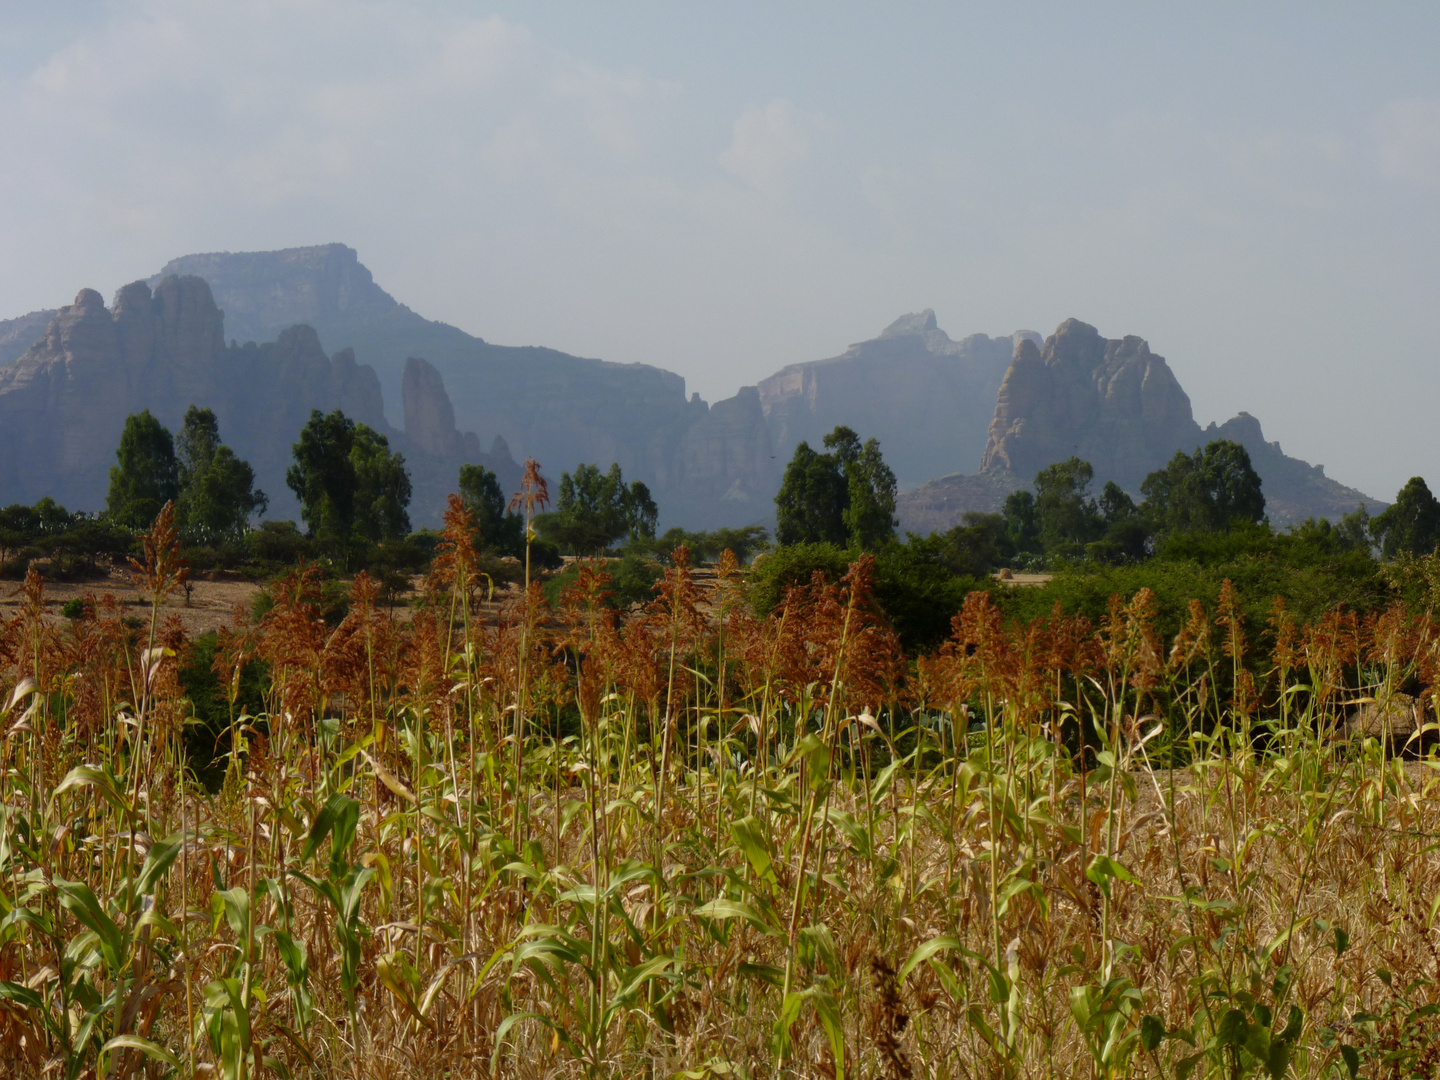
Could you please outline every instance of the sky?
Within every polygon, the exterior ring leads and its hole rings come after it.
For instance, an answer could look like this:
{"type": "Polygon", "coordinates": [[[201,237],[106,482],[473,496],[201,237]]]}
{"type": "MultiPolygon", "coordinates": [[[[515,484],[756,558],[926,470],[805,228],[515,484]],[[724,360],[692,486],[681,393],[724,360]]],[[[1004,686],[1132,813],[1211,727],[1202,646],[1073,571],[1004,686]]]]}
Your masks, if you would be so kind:
{"type": "Polygon", "coordinates": [[[67,303],[82,286],[113,292],[181,254],[346,242],[400,302],[492,341],[666,366],[712,402],[791,363],[836,355],[905,313],[931,307],[950,336],[1039,330],[1077,316],[1110,337],[1138,334],[1171,363],[1203,425],[1248,410],[1287,451],[1382,499],[1418,473],[1440,491],[1440,63],[1440,4],[874,3],[391,3],[360,0],[55,0],[0,7],[0,318],[67,303]]]}

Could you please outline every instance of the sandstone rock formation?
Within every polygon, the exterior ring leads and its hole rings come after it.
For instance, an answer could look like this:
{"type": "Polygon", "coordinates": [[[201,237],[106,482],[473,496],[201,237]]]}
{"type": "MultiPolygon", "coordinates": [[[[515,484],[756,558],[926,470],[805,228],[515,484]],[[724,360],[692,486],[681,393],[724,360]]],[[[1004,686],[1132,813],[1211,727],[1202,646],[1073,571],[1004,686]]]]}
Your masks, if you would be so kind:
{"type": "Polygon", "coordinates": [[[1051,463],[1076,455],[1093,464],[1097,478],[1112,479],[1128,490],[1137,491],[1146,474],[1170,459],[1176,450],[1193,448],[1200,434],[1189,400],[1163,358],[1151,352],[1146,342],[1137,337],[1106,341],[1093,327],[1070,318],[1039,349],[1029,340],[1018,345],[1000,388],[980,469],[981,473],[1008,472],[1026,482],[1051,463]]]}
{"type": "Polygon", "coordinates": [[[27,352],[31,346],[43,336],[50,323],[58,313],[58,308],[31,312],[15,318],[0,320],[0,366],[11,364],[27,352]]]}
{"type": "Polygon", "coordinates": [[[1323,468],[1286,456],[1278,444],[1265,441],[1259,422],[1247,413],[1202,430],[1194,420],[1189,399],[1165,361],[1138,337],[1105,340],[1090,326],[1070,318],[1038,349],[1032,341],[1019,341],[999,392],[978,474],[953,473],[900,496],[896,510],[903,529],[922,533],[954,527],[968,511],[999,511],[1008,492],[1029,485],[1041,468],[1074,455],[1090,462],[1095,469],[1094,491],[1111,479],[1138,499],[1145,476],[1165,465],[1177,450],[1191,451],[1219,437],[1244,445],[1261,480],[1270,522],[1283,528],[1313,516],[1337,519],[1363,503],[1373,514],[1387,505],[1324,476],[1323,468]]]}
{"type": "Polygon", "coordinates": [[[1325,518],[1335,521],[1363,505],[1372,516],[1383,511],[1389,504],[1325,476],[1323,464],[1311,464],[1284,454],[1279,443],[1266,441],[1259,421],[1244,411],[1223,424],[1210,423],[1202,434],[1201,444],[1217,438],[1229,439],[1244,445],[1261,480],[1270,522],[1282,526],[1300,523],[1310,517],[1325,518]]]}
{"type": "Polygon", "coordinates": [[[461,433],[456,429],[454,410],[446,392],[443,379],[438,371],[424,359],[412,357],[407,359],[402,382],[402,389],[406,436],[412,446],[435,457],[477,457],[480,452],[478,437],[472,432],[461,433]]]}
{"type": "Polygon", "coordinates": [[[1245,444],[1265,485],[1271,520],[1283,525],[1314,514],[1337,517],[1364,501],[1374,511],[1384,506],[1281,453],[1247,414],[1203,431],[1167,362],[1137,336],[1109,341],[1088,325],[1069,319],[1045,342],[1032,332],[951,340],[929,310],[903,316],[879,335],[833,358],[794,364],[714,405],[689,397],[682,377],[656,367],[580,358],[544,348],[498,346],[417,314],[380,288],[351,248],[335,244],[273,252],[195,255],[172,261],[156,279],[122,288],[111,311],[89,290],[70,307],[0,323],[0,362],[25,354],[0,372],[0,502],[55,494],[76,507],[98,507],[124,415],[147,406],[173,428],[190,402],[214,406],[227,439],[256,465],[275,514],[294,512],[282,479],[292,443],[311,407],[336,408],[385,432],[413,465],[415,523],[436,523],[461,461],[478,461],[519,480],[513,457],[536,456],[552,478],[582,462],[619,462],[628,478],[646,481],[661,508],[661,524],[701,528],[773,521],[773,498],[786,463],[802,438],[815,445],[839,423],[878,439],[901,484],[901,525],[925,532],[955,524],[967,510],[993,510],[1044,466],[1075,453],[1095,465],[1097,487],[1112,478],[1136,495],[1146,473],[1215,436],[1245,444]]]}
{"type": "Polygon", "coordinates": [[[167,277],[153,291],[142,281],[121,288],[110,310],[95,290],[82,290],[73,305],[60,309],[43,336],[17,362],[0,368],[0,499],[30,503],[47,494],[73,509],[101,509],[125,417],[146,408],[174,431],[191,403],[214,408],[225,440],[255,466],[259,483],[282,514],[292,501],[282,479],[293,441],[312,408],[341,408],[358,421],[384,426],[379,387],[372,370],[357,365],[348,350],[327,358],[310,328],[294,327],[272,343],[228,349],[223,346],[223,318],[204,280],[192,277],[167,277]]]}
{"type": "Polygon", "coordinates": [[[498,346],[417,314],[381,289],[350,247],[334,244],[274,252],[190,255],[170,262],[162,272],[203,275],[226,313],[231,338],[268,340],[295,322],[313,326],[327,348],[352,347],[359,362],[374,368],[388,402],[405,400],[407,358],[423,356],[443,381],[460,428],[503,440],[517,457],[536,456],[554,478],[583,462],[620,463],[627,477],[650,483],[662,512],[662,525],[683,524],[692,527],[750,523],[771,517],[779,473],[765,468],[770,461],[763,413],[738,400],[713,418],[706,403],[686,397],[684,378],[659,368],[576,357],[546,348],[498,346]],[[697,456],[700,444],[711,449],[704,463],[697,456]]]}
{"type": "Polygon", "coordinates": [[[976,334],[954,342],[937,325],[933,310],[901,316],[877,338],[853,345],[839,357],[790,365],[758,384],[760,397],[776,451],[787,460],[802,439],[818,449],[822,437],[842,423],[868,437],[876,437],[902,488],[917,485],[938,474],[971,468],[983,451],[996,397],[1011,354],[1019,341],[1039,337],[1028,330],[1006,338],[976,334]]]}

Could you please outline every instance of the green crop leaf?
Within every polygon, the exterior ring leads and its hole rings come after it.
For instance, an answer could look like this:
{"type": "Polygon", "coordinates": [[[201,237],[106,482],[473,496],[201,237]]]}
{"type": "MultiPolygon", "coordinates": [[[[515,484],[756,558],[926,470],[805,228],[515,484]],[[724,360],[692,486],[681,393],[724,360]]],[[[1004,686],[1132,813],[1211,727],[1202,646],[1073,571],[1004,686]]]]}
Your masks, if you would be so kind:
{"type": "Polygon", "coordinates": [[[1153,1053],[1159,1046],[1165,1037],[1166,1031],[1164,1023],[1158,1016],[1148,1015],[1142,1019],[1140,1033],[1142,1046],[1146,1052],[1153,1053]]]}
{"type": "Polygon", "coordinates": [[[762,823],[754,816],[748,816],[732,823],[730,829],[732,837],[740,848],[759,879],[773,886],[777,883],[769,847],[762,823]]]}
{"type": "Polygon", "coordinates": [[[1360,1061],[1358,1051],[1350,1045],[1342,1044],[1340,1048],[1341,1055],[1346,1065],[1352,1080],[1358,1076],[1360,1061]]]}
{"type": "Polygon", "coordinates": [[[331,876],[338,878],[344,875],[344,855],[353,840],[358,823],[360,804],[354,799],[341,793],[330,797],[316,816],[301,855],[301,863],[308,863],[328,836],[332,840],[331,865],[331,876]]]}
{"type": "Polygon", "coordinates": [[[1110,891],[1110,881],[1114,879],[1134,884],[1138,881],[1126,868],[1116,861],[1104,855],[1095,855],[1086,869],[1086,877],[1108,896],[1110,891]]]}
{"type": "Polygon", "coordinates": [[[139,1051],[154,1060],[164,1063],[178,1072],[182,1068],[178,1058],[170,1051],[151,1040],[135,1034],[121,1034],[109,1040],[102,1048],[102,1054],[108,1054],[115,1050],[133,1049],[139,1051]]]}
{"type": "Polygon", "coordinates": [[[121,785],[119,781],[104,770],[93,766],[81,765],[71,769],[52,793],[57,796],[79,787],[90,787],[113,807],[128,816],[133,815],[133,808],[121,793],[121,785]]]}
{"type": "Polygon", "coordinates": [[[725,898],[718,898],[694,910],[695,916],[719,920],[737,918],[745,920],[762,933],[775,936],[781,936],[781,930],[772,924],[755,908],[749,904],[725,898]]]}
{"type": "Polygon", "coordinates": [[[966,952],[958,939],[952,936],[940,935],[928,940],[913,950],[897,974],[896,979],[897,983],[903,983],[910,973],[920,964],[929,960],[941,952],[955,950],[966,952]]]}
{"type": "Polygon", "coordinates": [[[43,1009],[43,1001],[37,992],[22,985],[12,982],[0,980],[0,1000],[10,1001],[28,1008],[43,1009]]]}
{"type": "Polygon", "coordinates": [[[147,854],[136,883],[136,890],[142,896],[152,894],[159,880],[167,874],[181,851],[185,840],[177,834],[153,845],[147,854]]]}
{"type": "Polygon", "coordinates": [[[85,926],[97,935],[105,964],[112,974],[119,974],[125,962],[125,937],[114,921],[110,919],[89,887],[82,883],[57,879],[54,883],[60,904],[85,926]]]}
{"type": "Polygon", "coordinates": [[[1244,1044],[1249,1025],[1245,1013],[1240,1010],[1232,1008],[1225,1013],[1222,1018],[1217,1030],[1217,1039],[1220,1046],[1240,1046],[1244,1044]]]}

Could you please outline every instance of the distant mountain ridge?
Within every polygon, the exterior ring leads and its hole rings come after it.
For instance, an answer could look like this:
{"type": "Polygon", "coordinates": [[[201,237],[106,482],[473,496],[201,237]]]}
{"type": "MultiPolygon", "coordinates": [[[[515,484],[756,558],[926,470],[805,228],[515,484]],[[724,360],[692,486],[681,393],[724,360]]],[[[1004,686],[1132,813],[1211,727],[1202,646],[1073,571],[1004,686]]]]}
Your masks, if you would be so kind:
{"type": "MultiPolygon", "coordinates": [[[[383,429],[405,449],[416,477],[415,522],[435,521],[461,460],[484,460],[508,477],[516,459],[536,455],[552,478],[582,462],[619,462],[628,477],[649,483],[661,509],[662,524],[700,528],[770,522],[784,465],[800,440],[816,444],[839,423],[878,439],[904,491],[898,511],[902,527],[923,531],[955,525],[966,510],[994,508],[1045,465],[1074,453],[1094,463],[1098,484],[1113,478],[1132,491],[1177,449],[1190,449],[1219,432],[1245,443],[1261,474],[1273,521],[1283,523],[1384,505],[1325,477],[1322,469],[1285,456],[1247,413],[1202,431],[1168,363],[1137,336],[1108,340],[1079,320],[1069,320],[1045,341],[1034,331],[951,340],[929,309],[899,317],[878,336],[831,358],[796,363],[714,405],[687,394],[683,377],[659,367],[582,358],[545,348],[498,346],[415,313],[380,287],[352,249],[340,243],[270,252],[196,254],[173,260],[155,277],[120,290],[110,322],[130,319],[126,290],[148,289],[154,303],[174,282],[201,282],[210,298],[204,360],[115,346],[118,366],[78,361],[72,334],[80,308],[95,325],[97,293],[73,306],[0,321],[0,382],[0,417],[20,416],[12,430],[0,429],[0,502],[26,498],[43,480],[62,501],[93,510],[119,434],[115,409],[148,407],[174,426],[193,370],[212,370],[204,394],[275,403],[267,418],[334,405],[343,395],[295,372],[322,362],[368,388],[356,417],[383,429]],[[85,451],[67,450],[63,469],[39,462],[46,435],[17,405],[34,408],[40,370],[66,389],[39,409],[53,432],[71,431],[70,415],[104,417],[67,436],[85,451]],[[39,441],[21,454],[26,431],[39,441]]],[[[245,430],[222,429],[238,450],[252,443],[275,512],[287,512],[288,493],[275,485],[295,436],[236,405],[228,407],[245,430]]]]}
{"type": "Polygon", "coordinates": [[[1311,517],[1338,518],[1364,504],[1373,514],[1388,505],[1325,476],[1322,468],[1285,455],[1278,444],[1265,441],[1259,421],[1245,411],[1220,426],[1213,423],[1204,429],[1194,420],[1190,401],[1166,362],[1141,338],[1104,339],[1093,326],[1068,318],[1039,348],[1032,339],[1018,342],[997,398],[985,450],[977,474],[956,473],[934,480],[899,498],[898,514],[902,527],[923,533],[959,524],[966,511],[997,512],[1010,491],[1029,486],[1041,468],[1074,455],[1093,464],[1096,489],[1111,479],[1138,499],[1145,476],[1164,466],[1177,451],[1190,452],[1213,439],[1226,438],[1245,446],[1262,481],[1270,521],[1283,527],[1311,517]]]}
{"type": "Polygon", "coordinates": [[[204,278],[168,275],[153,290],[143,281],[122,287],[110,309],[95,290],[81,290],[73,304],[58,310],[41,337],[18,360],[0,368],[0,501],[33,502],[49,494],[71,509],[97,510],[104,505],[110,469],[127,415],[146,408],[174,432],[191,404],[215,409],[223,439],[252,464],[276,516],[297,517],[298,505],[283,481],[294,441],[312,409],[337,410],[386,434],[407,457],[417,495],[416,524],[434,524],[461,462],[488,463],[508,483],[518,483],[519,469],[500,444],[484,454],[475,436],[456,433],[439,375],[416,359],[406,411],[416,416],[408,431],[393,430],[385,419],[381,389],[373,369],[357,363],[350,348],[327,357],[313,328],[303,325],[288,327],[271,342],[225,346],[223,317],[204,278]]]}
{"type": "Polygon", "coordinates": [[[754,393],[742,393],[712,408],[695,396],[687,400],[684,377],[657,367],[577,357],[547,348],[499,346],[417,314],[377,286],[354,250],[340,243],[272,252],[199,254],[172,260],[161,273],[204,276],[226,314],[227,334],[238,340],[269,340],[295,322],[312,326],[328,349],[353,348],[357,361],[374,368],[387,402],[401,401],[406,359],[421,356],[440,373],[460,424],[487,441],[499,436],[517,457],[536,456],[555,477],[583,462],[619,462],[627,475],[651,484],[666,520],[699,527],[764,520],[773,513],[772,497],[778,481],[760,403],[754,393]]]}
{"type": "Polygon", "coordinates": [[[941,472],[962,470],[980,457],[1000,385],[1016,343],[1039,335],[1027,330],[1005,338],[976,334],[955,342],[937,327],[933,309],[899,317],[875,339],[851,345],[843,355],[829,359],[792,364],[757,384],[774,445],[790,449],[803,440],[818,447],[823,436],[842,423],[880,441],[887,461],[902,487],[915,487],[941,472]]]}

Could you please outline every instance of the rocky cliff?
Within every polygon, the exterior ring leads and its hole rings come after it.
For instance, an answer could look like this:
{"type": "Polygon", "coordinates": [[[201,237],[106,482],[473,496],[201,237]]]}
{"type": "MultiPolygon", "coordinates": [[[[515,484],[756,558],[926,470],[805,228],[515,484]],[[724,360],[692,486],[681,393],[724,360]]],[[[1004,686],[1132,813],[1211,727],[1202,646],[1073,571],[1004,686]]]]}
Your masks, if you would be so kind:
{"type": "Polygon", "coordinates": [[[879,335],[828,359],[797,363],[713,406],[686,392],[682,377],[656,367],[580,358],[544,348],[498,346],[417,314],[381,289],[350,247],[333,244],[274,252],[192,255],[169,263],[161,277],[122,288],[111,311],[88,289],[72,306],[0,323],[0,361],[25,352],[0,378],[0,502],[55,494],[81,508],[99,506],[124,415],[146,406],[173,428],[191,401],[215,407],[227,440],[255,463],[276,513],[294,512],[282,479],[292,443],[310,408],[338,408],[386,432],[413,464],[416,524],[436,522],[460,462],[476,460],[518,480],[517,457],[536,456],[552,478],[582,462],[620,463],[627,477],[648,483],[661,509],[661,526],[711,527],[773,521],[773,498],[786,463],[802,438],[816,445],[839,423],[878,439],[904,490],[899,511],[904,526],[922,531],[954,525],[967,510],[990,510],[1047,464],[1075,454],[1093,462],[1098,482],[1113,478],[1131,491],[1175,453],[1223,435],[1250,448],[1276,523],[1347,512],[1365,497],[1264,441],[1257,422],[1245,415],[1202,431],[1168,363],[1139,338],[1104,339],[1094,327],[1069,319],[1044,341],[1032,332],[951,340],[929,310],[901,317],[879,335]]]}
{"type": "Polygon", "coordinates": [[[1092,463],[1099,478],[1112,479],[1128,490],[1137,490],[1147,473],[1165,462],[1179,449],[1193,447],[1200,434],[1189,400],[1163,358],[1151,352],[1147,343],[1136,336],[1106,341],[1093,327],[1070,318],[1039,349],[1032,340],[1019,342],[999,390],[980,467],[982,473],[1007,472],[1027,481],[1048,464],[1076,455],[1092,463]]]}
{"type": "Polygon", "coordinates": [[[15,318],[0,320],[0,366],[11,364],[25,354],[34,343],[43,337],[49,324],[58,313],[58,308],[31,312],[15,318]]]}
{"type": "Polygon", "coordinates": [[[1247,413],[1202,430],[1193,417],[1190,401],[1163,357],[1153,353],[1142,338],[1105,339],[1090,326],[1070,318],[1039,348],[1031,339],[1018,342],[997,397],[985,450],[976,475],[958,472],[927,483],[901,496],[897,510],[902,528],[922,533],[953,527],[969,511],[997,512],[1009,492],[1029,485],[1041,468],[1074,455],[1090,462],[1095,470],[1095,491],[1110,479],[1138,498],[1144,477],[1165,465],[1177,450],[1189,452],[1218,437],[1244,444],[1261,479],[1270,521],[1279,526],[1292,525],[1311,516],[1337,518],[1364,503],[1374,513],[1386,505],[1325,476],[1322,468],[1285,455],[1278,444],[1265,441],[1259,422],[1247,413]]]}
{"type": "Polygon", "coordinates": [[[447,389],[459,427],[476,432],[482,443],[499,438],[518,457],[535,456],[554,478],[583,462],[620,463],[627,477],[651,484],[661,509],[663,523],[699,527],[756,522],[770,517],[778,473],[771,468],[764,417],[749,398],[716,404],[717,416],[699,397],[687,399],[684,378],[660,368],[577,357],[546,348],[499,346],[420,316],[381,289],[350,247],[333,244],[273,252],[201,254],[173,260],[161,272],[203,275],[224,311],[231,338],[268,340],[296,322],[313,326],[326,348],[352,347],[358,362],[374,368],[388,402],[404,400],[409,358],[424,357],[447,389]]]}
{"type": "Polygon", "coordinates": [[[123,287],[108,310],[99,292],[83,289],[72,305],[58,310],[41,337],[15,362],[0,368],[0,500],[30,502],[49,494],[71,509],[97,510],[104,504],[109,472],[125,419],[146,408],[174,432],[191,404],[214,408],[225,440],[255,467],[259,484],[271,498],[271,515],[292,516],[297,508],[283,480],[294,441],[312,409],[336,409],[387,434],[411,459],[417,491],[429,492],[435,505],[416,501],[416,523],[435,523],[462,459],[484,461],[507,479],[518,481],[518,468],[506,452],[481,454],[476,436],[457,432],[442,381],[420,364],[406,413],[415,415],[414,434],[392,430],[385,420],[381,388],[372,368],[357,363],[349,348],[327,357],[313,328],[293,325],[268,343],[224,346],[224,318],[203,278],[170,275],[151,288],[142,281],[123,287]]]}
{"type": "Polygon", "coordinates": [[[790,365],[758,384],[760,398],[773,443],[786,460],[802,439],[818,449],[822,437],[842,423],[868,437],[876,437],[902,488],[921,484],[938,473],[970,468],[983,452],[996,396],[1016,343],[1039,336],[1027,331],[995,339],[979,333],[955,342],[937,326],[933,310],[900,317],[875,339],[853,345],[839,357],[790,365]]]}

